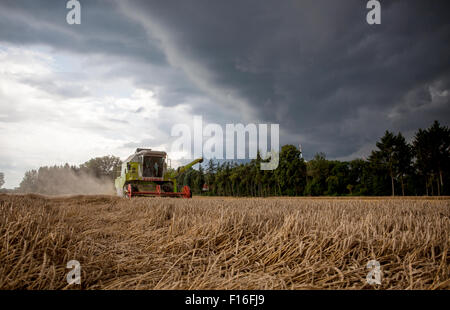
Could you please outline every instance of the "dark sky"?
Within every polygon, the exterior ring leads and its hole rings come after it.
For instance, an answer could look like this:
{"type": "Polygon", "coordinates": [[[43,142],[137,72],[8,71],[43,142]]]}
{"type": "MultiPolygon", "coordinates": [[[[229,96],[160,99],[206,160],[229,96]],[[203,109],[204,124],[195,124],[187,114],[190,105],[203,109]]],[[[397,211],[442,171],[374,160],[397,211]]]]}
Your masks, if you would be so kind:
{"type": "MultiPolygon", "coordinates": [[[[306,158],[317,152],[325,152],[328,158],[351,158],[367,155],[386,130],[401,131],[409,138],[419,128],[429,127],[435,119],[448,126],[450,119],[450,1],[381,1],[381,25],[368,25],[366,21],[366,0],[332,1],[317,0],[303,1],[205,1],[196,0],[174,1],[80,1],[82,6],[81,25],[67,25],[65,1],[0,1],[0,44],[9,58],[12,49],[33,50],[52,56],[63,69],[77,72],[78,78],[69,82],[70,88],[54,81],[55,75],[48,75],[45,79],[29,74],[21,78],[20,82],[66,99],[81,98],[97,98],[108,94],[123,95],[116,86],[108,89],[109,80],[127,79],[132,87],[152,91],[163,111],[182,105],[189,107],[189,115],[202,115],[205,122],[228,123],[280,123],[281,143],[302,144],[306,158]],[[103,86],[101,91],[84,88],[82,81],[91,78],[103,86]],[[91,65],[73,70],[73,59],[83,59],[91,65]]],[[[0,91],[0,130],[6,130],[8,122],[27,121],[20,110],[9,109],[0,91]]],[[[160,118],[159,129],[170,134],[171,120],[167,118],[160,118]]],[[[150,140],[141,138],[132,142],[133,146],[150,140]]],[[[15,146],[8,142],[9,150],[15,146]]]]}
{"type": "Polygon", "coordinates": [[[175,63],[189,62],[208,72],[208,77],[200,82],[222,93],[230,91],[254,108],[254,119],[278,123],[292,138],[285,138],[286,142],[303,142],[306,152],[325,151],[330,157],[342,157],[354,153],[366,143],[373,143],[386,129],[408,131],[429,125],[435,118],[446,124],[449,120],[450,20],[448,1],[382,1],[382,25],[367,25],[365,1],[315,1],[137,1],[127,5],[127,11],[165,42],[166,53],[174,55],[175,63]]]}

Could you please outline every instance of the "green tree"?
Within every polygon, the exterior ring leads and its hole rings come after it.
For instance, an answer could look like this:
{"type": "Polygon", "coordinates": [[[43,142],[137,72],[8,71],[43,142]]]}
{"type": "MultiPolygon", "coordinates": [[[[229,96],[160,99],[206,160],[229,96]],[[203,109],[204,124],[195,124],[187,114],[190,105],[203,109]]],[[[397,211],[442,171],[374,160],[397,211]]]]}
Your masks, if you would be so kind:
{"type": "Polygon", "coordinates": [[[203,186],[205,182],[204,173],[202,165],[200,163],[199,168],[199,169],[195,174],[195,176],[193,182],[193,190],[196,194],[201,193],[202,193],[203,186]]]}
{"type": "Polygon", "coordinates": [[[380,167],[384,169],[388,172],[391,179],[392,196],[395,196],[395,189],[394,180],[398,163],[398,156],[396,155],[397,149],[397,140],[394,134],[388,131],[386,131],[384,136],[382,137],[380,141],[375,144],[379,150],[373,151],[369,159],[374,165],[380,167]]]}
{"type": "Polygon", "coordinates": [[[314,158],[307,163],[307,169],[308,183],[305,190],[305,195],[309,195],[316,196],[322,195],[326,192],[327,188],[327,179],[329,175],[329,164],[325,157],[325,153],[319,153],[314,156],[314,158]]]}
{"type": "Polygon", "coordinates": [[[440,126],[439,122],[435,121],[431,127],[425,130],[419,129],[414,138],[413,145],[416,161],[415,165],[421,175],[425,177],[426,182],[425,182],[427,194],[429,185],[430,185],[433,192],[433,184],[436,180],[438,196],[439,195],[446,192],[444,186],[445,173],[449,170],[450,156],[450,129],[445,126],[440,126]]]}
{"type": "Polygon", "coordinates": [[[404,180],[405,176],[412,172],[412,159],[413,155],[412,148],[406,141],[402,134],[400,132],[396,137],[396,151],[395,153],[397,166],[396,172],[400,179],[402,191],[402,195],[405,196],[405,184],[404,180]]]}
{"type": "Polygon", "coordinates": [[[26,171],[24,177],[19,186],[19,191],[21,192],[25,192],[36,193],[38,190],[38,173],[36,170],[26,171]]]}
{"type": "Polygon", "coordinates": [[[350,194],[354,193],[358,195],[366,195],[373,192],[370,187],[371,182],[370,181],[373,176],[370,168],[370,164],[366,161],[362,159],[356,159],[349,162],[349,172],[347,189],[349,190],[350,194]],[[350,188],[348,185],[351,185],[350,188]]]}
{"type": "Polygon", "coordinates": [[[109,156],[97,157],[90,160],[79,166],[81,170],[93,175],[98,178],[107,177],[111,179],[115,179],[115,171],[120,170],[121,162],[120,158],[111,155],[109,156]]]}
{"type": "Polygon", "coordinates": [[[235,196],[240,196],[242,192],[241,187],[242,178],[243,176],[241,171],[243,166],[237,165],[233,167],[230,172],[230,178],[232,189],[232,195],[235,196]]]}
{"type": "Polygon", "coordinates": [[[339,185],[340,181],[338,177],[334,175],[330,175],[332,176],[328,176],[326,180],[327,186],[327,195],[338,195],[339,193],[339,185]]]}
{"type": "Polygon", "coordinates": [[[330,169],[329,175],[327,178],[328,189],[327,192],[328,195],[342,195],[346,193],[347,189],[347,185],[350,181],[350,170],[348,162],[341,162],[336,160],[329,162],[329,171],[330,169]],[[331,188],[329,187],[331,178],[329,181],[328,178],[335,177],[333,182],[334,183],[331,188]]]}
{"type": "Polygon", "coordinates": [[[209,195],[215,195],[216,193],[216,188],[215,184],[216,178],[215,172],[216,174],[216,166],[213,160],[211,158],[208,163],[208,165],[206,169],[205,180],[209,187],[209,195]]]}
{"type": "Polygon", "coordinates": [[[300,195],[305,190],[306,184],[306,165],[304,161],[301,157],[301,153],[295,146],[291,145],[284,145],[281,150],[279,157],[279,165],[275,171],[275,176],[279,186],[280,194],[285,195],[300,195]]]}

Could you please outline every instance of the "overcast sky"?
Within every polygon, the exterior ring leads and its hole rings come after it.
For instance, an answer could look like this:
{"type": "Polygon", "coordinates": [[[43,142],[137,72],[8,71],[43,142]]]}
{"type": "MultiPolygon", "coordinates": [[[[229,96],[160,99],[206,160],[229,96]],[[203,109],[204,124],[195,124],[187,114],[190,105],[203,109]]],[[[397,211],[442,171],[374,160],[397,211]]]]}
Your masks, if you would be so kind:
{"type": "Polygon", "coordinates": [[[302,144],[305,158],[310,158],[317,152],[325,152],[328,158],[348,159],[367,156],[385,130],[402,131],[409,139],[417,129],[428,127],[436,119],[449,126],[450,116],[450,18],[449,1],[382,1],[381,25],[367,25],[366,0],[332,1],[309,0],[305,1],[201,1],[197,0],[171,1],[81,1],[81,25],[69,25],[66,21],[66,1],[38,1],[0,0],[0,171],[5,173],[7,188],[18,186],[25,171],[41,166],[68,163],[77,165],[93,157],[111,154],[124,158],[138,146],[170,151],[170,130],[175,123],[191,123],[194,115],[202,115],[204,123],[268,123],[280,123],[280,143],[302,144]]]}

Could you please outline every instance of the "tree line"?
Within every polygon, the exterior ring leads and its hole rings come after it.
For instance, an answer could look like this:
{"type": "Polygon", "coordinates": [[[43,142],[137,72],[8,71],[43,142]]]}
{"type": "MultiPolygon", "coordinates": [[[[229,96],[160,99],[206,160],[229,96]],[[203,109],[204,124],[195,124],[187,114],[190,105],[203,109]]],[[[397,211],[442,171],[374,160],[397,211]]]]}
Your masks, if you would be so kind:
{"type": "Polygon", "coordinates": [[[304,161],[299,150],[294,145],[284,145],[279,154],[279,167],[272,171],[261,171],[260,166],[262,160],[260,156],[250,162],[241,164],[230,162],[221,163],[211,160],[204,166],[200,166],[198,170],[190,169],[178,178],[179,184],[190,186],[194,194],[233,196],[321,196],[360,195],[364,196],[407,195],[448,195],[450,155],[450,131],[448,127],[440,125],[436,120],[427,130],[419,129],[410,144],[401,133],[395,134],[387,130],[384,135],[376,144],[377,149],[373,150],[368,159],[356,159],[349,161],[327,160],[325,154],[317,153],[311,161],[304,161]],[[209,191],[203,191],[206,183],[209,191]]]}
{"type": "Polygon", "coordinates": [[[113,156],[104,156],[91,159],[78,166],[66,164],[61,166],[45,166],[35,170],[31,170],[26,172],[22,181],[16,191],[18,192],[48,194],[73,194],[94,193],[99,191],[103,193],[113,192],[113,181],[115,176],[115,172],[121,164],[120,158],[113,156]]]}
{"type": "MultiPolygon", "coordinates": [[[[407,195],[419,196],[424,195],[449,195],[450,167],[450,129],[436,121],[427,129],[420,129],[416,132],[412,142],[408,143],[402,134],[386,131],[383,137],[376,143],[376,147],[366,159],[361,158],[348,161],[328,160],[323,153],[317,153],[311,161],[304,160],[300,151],[294,145],[284,145],[279,153],[279,167],[274,170],[260,170],[261,158],[258,153],[257,158],[245,163],[209,161],[197,169],[191,168],[177,177],[178,184],[190,186],[193,193],[198,195],[241,196],[263,197],[270,196],[324,196],[358,195],[365,196],[407,195]]],[[[46,167],[27,171],[17,191],[47,194],[69,194],[76,188],[81,192],[88,190],[105,182],[111,187],[121,164],[120,158],[113,156],[105,156],[92,159],[78,166],[69,165],[46,167]]],[[[0,172],[0,188],[4,183],[4,175],[0,172]]]]}

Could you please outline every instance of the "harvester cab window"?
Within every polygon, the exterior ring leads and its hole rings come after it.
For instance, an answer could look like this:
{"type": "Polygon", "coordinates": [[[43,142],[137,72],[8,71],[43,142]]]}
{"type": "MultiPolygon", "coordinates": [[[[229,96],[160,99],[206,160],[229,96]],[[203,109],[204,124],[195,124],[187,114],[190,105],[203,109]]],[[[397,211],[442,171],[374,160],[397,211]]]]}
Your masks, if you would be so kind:
{"type": "Polygon", "coordinates": [[[163,171],[164,159],[161,157],[144,156],[143,171],[143,176],[146,177],[162,177],[163,175],[163,171]]]}
{"type": "Polygon", "coordinates": [[[156,175],[158,175],[159,169],[158,163],[156,160],[153,166],[155,174],[156,175]]]}

